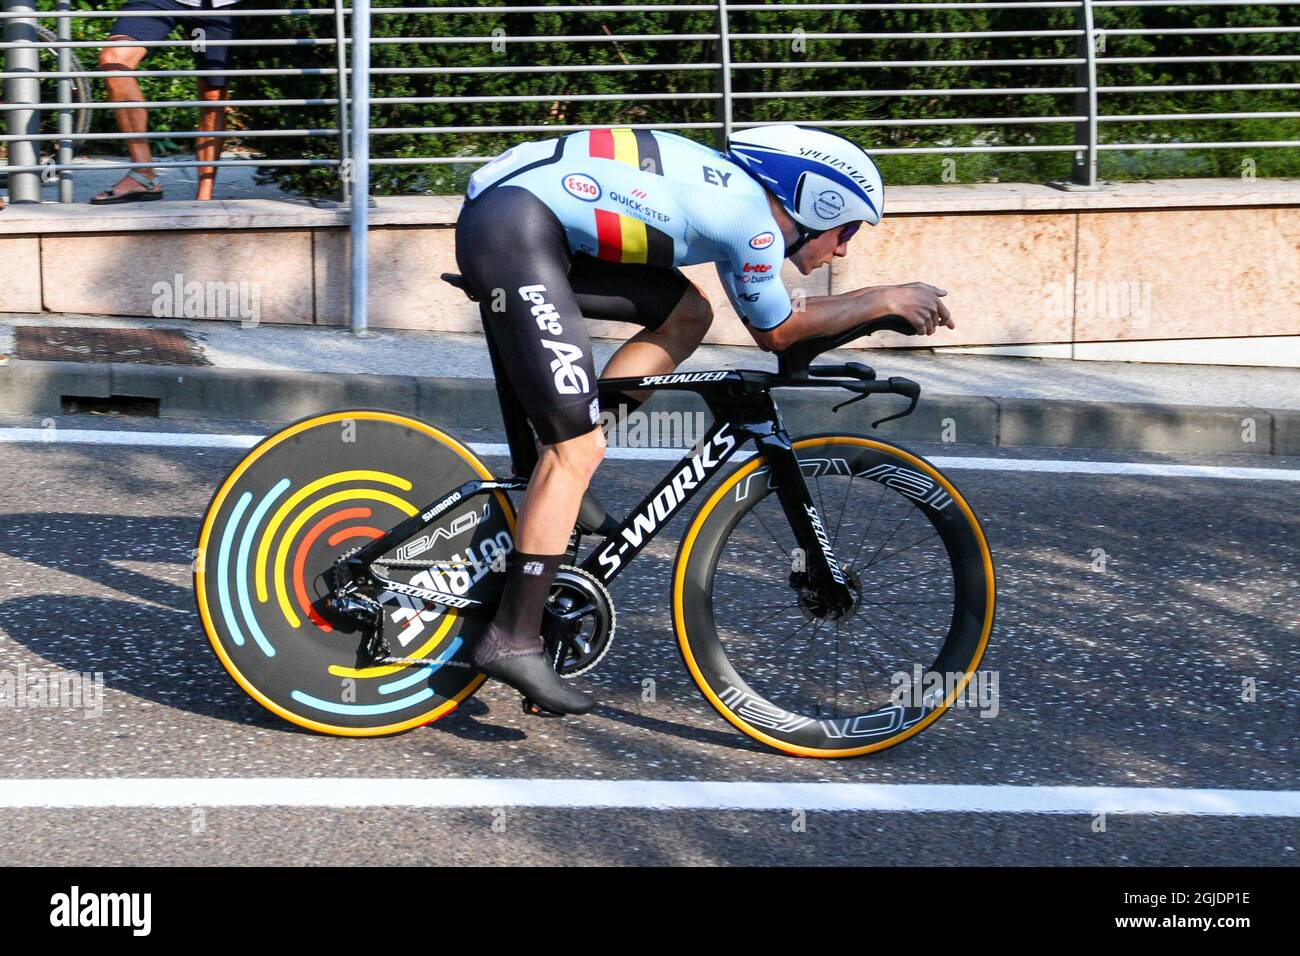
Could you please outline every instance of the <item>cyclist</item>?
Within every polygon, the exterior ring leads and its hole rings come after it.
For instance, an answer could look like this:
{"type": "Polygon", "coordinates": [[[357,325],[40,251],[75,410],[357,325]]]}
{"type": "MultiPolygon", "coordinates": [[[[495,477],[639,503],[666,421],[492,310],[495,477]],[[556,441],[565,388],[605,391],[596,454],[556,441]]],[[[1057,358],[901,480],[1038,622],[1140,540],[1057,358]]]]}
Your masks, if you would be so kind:
{"type": "MultiPolygon", "coordinates": [[[[544,603],[565,551],[585,490],[605,451],[596,375],[583,317],[631,322],[644,327],[617,351],[604,368],[604,377],[637,377],[671,372],[698,347],[713,320],[709,301],[676,267],[714,261],[729,299],[759,347],[778,352],[809,336],[837,333],[883,315],[900,314],[925,335],[953,323],[939,288],[920,282],[805,298],[796,310],[779,274],[786,258],[804,275],[842,256],[863,222],[876,225],[883,211],[883,182],[871,157],[851,141],[823,130],[778,124],[734,134],[724,154],[671,133],[605,128],[513,147],[473,174],[456,228],[456,257],[460,270],[483,305],[483,318],[542,448],[523,502],[500,607],[472,654],[473,664],[552,712],[586,714],[595,702],[567,686],[546,661],[539,634],[544,603]]],[[[646,393],[619,395],[615,404],[634,410],[646,393]]]]}

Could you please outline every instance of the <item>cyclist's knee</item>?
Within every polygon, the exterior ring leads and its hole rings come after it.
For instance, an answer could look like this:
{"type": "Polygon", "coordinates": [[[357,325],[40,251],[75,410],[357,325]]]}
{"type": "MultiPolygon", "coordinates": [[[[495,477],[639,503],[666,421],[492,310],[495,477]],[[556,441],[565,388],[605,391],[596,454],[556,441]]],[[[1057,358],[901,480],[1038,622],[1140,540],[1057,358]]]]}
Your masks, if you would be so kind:
{"type": "Polygon", "coordinates": [[[588,432],[567,440],[546,446],[546,451],[554,455],[557,466],[576,480],[584,484],[588,483],[603,459],[606,448],[604,432],[602,428],[595,428],[588,432]]]}

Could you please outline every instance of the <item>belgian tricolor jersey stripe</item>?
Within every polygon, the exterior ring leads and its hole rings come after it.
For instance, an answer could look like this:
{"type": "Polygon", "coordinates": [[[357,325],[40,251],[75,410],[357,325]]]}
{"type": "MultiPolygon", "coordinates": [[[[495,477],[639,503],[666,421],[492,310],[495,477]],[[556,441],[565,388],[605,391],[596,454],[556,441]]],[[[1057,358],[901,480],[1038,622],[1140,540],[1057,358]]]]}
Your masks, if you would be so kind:
{"type": "Polygon", "coordinates": [[[594,209],[598,245],[597,258],[614,262],[651,264],[670,268],[674,265],[674,246],[672,238],[668,234],[633,217],[607,210],[594,209]]]}
{"type": "Polygon", "coordinates": [[[589,153],[591,157],[619,161],[650,174],[663,175],[662,161],[657,140],[651,131],[617,128],[590,130],[589,135],[589,153]]]}
{"type": "MultiPolygon", "coordinates": [[[[595,214],[599,258],[609,262],[638,263],[672,267],[674,260],[674,244],[669,235],[639,219],[616,212],[597,208],[595,214]]],[[[662,160],[657,141],[650,131],[615,128],[589,131],[589,153],[591,157],[621,162],[648,174],[663,176],[662,160]]]]}

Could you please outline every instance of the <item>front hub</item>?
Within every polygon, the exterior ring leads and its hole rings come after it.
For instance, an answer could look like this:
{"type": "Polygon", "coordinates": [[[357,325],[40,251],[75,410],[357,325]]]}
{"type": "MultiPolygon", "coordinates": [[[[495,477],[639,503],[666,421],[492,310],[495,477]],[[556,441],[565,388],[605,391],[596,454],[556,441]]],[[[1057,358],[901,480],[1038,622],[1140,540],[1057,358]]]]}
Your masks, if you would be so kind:
{"type": "Polygon", "coordinates": [[[791,585],[795,588],[801,612],[810,620],[841,620],[854,614],[859,606],[861,598],[861,587],[858,575],[845,571],[845,582],[850,592],[851,602],[849,606],[840,608],[831,603],[823,590],[806,574],[791,574],[791,585]]]}

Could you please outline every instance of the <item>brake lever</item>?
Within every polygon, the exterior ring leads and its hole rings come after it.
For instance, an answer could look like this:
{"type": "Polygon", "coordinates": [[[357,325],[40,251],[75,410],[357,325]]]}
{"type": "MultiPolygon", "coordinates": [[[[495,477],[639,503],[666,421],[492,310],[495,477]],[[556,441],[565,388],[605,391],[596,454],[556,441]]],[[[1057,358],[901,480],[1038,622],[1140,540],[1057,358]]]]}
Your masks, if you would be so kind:
{"type": "Polygon", "coordinates": [[[838,413],[840,409],[866,399],[872,392],[863,391],[856,396],[833,406],[832,411],[838,413]]]}
{"type": "Polygon", "coordinates": [[[872,423],[872,429],[877,428],[883,423],[907,416],[914,412],[919,402],[920,388],[918,383],[903,378],[891,377],[888,381],[889,390],[893,393],[904,395],[910,399],[908,408],[900,412],[877,420],[872,423]]]}

